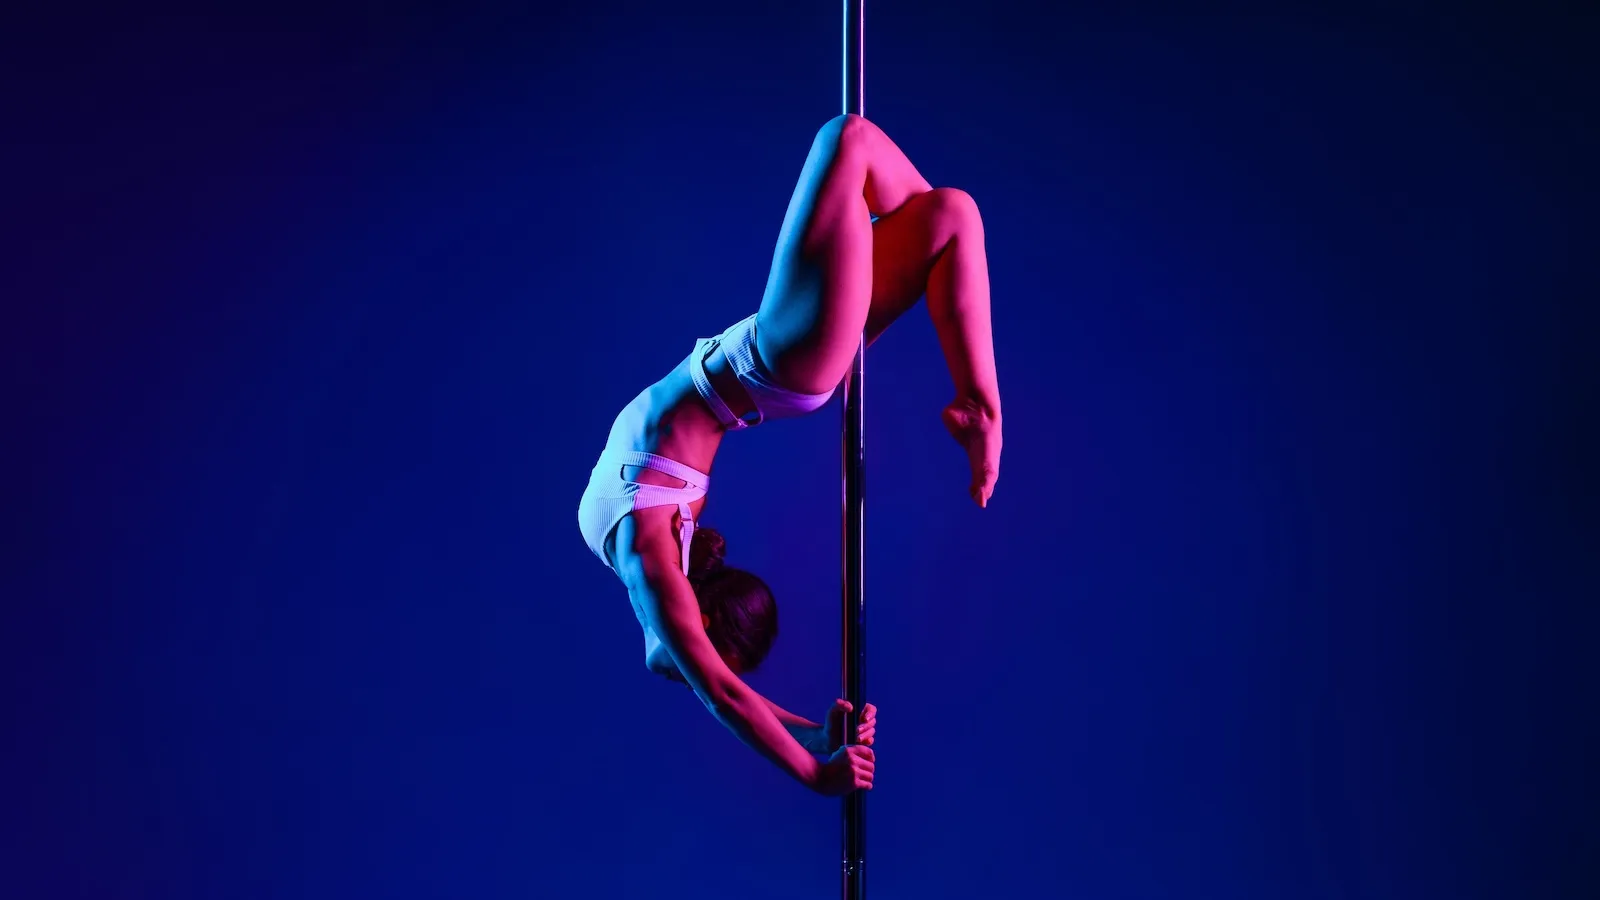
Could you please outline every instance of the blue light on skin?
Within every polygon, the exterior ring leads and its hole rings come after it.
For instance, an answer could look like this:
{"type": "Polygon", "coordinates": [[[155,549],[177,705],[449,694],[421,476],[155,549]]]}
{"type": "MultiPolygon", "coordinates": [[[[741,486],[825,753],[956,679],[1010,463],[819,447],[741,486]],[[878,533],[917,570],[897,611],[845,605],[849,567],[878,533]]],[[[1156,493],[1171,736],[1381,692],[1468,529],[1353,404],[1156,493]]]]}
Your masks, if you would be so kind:
{"type": "MultiPolygon", "coordinates": [[[[645,662],[647,669],[672,681],[691,687],[678,669],[670,653],[651,628],[645,627],[644,631],[645,645],[645,662]]],[[[722,659],[736,675],[740,674],[737,666],[725,655],[722,659]]],[[[702,626],[709,629],[709,616],[702,614],[702,626]]]]}

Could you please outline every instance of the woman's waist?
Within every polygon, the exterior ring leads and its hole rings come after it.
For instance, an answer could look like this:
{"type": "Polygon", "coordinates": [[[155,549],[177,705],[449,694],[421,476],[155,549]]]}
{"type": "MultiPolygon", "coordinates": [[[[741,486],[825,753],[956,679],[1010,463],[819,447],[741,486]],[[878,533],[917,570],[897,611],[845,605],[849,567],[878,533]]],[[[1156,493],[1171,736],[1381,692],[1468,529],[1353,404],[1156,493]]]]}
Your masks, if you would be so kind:
{"type": "Polygon", "coordinates": [[[707,473],[721,441],[721,429],[685,374],[682,386],[670,384],[671,376],[643,392],[622,409],[614,420],[601,456],[632,452],[662,456],[707,473]]]}

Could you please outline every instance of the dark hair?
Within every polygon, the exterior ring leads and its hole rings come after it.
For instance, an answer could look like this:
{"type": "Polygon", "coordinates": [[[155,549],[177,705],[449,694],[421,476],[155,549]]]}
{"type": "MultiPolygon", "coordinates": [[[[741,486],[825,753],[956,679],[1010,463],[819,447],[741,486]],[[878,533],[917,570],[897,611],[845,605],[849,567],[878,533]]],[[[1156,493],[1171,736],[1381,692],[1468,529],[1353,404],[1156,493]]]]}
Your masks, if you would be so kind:
{"type": "Polygon", "coordinates": [[[739,670],[745,672],[755,669],[768,653],[778,633],[777,605],[768,586],[752,573],[724,565],[726,542],[720,533],[710,528],[697,527],[691,540],[689,578],[697,596],[702,613],[710,619],[707,631],[713,645],[722,655],[735,661],[739,670]]]}

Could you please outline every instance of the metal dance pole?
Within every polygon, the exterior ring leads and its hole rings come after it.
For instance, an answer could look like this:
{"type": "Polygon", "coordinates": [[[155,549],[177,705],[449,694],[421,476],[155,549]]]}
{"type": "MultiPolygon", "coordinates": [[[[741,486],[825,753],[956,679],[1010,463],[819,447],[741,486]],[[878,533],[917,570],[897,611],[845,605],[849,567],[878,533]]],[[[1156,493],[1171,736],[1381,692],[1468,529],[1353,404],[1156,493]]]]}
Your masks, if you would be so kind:
{"type": "MultiPolygon", "coordinates": [[[[853,707],[844,732],[848,743],[853,743],[865,699],[864,582],[864,510],[863,487],[864,440],[863,390],[865,345],[864,334],[846,380],[842,436],[843,521],[842,660],[843,695],[853,707]]],[[[856,790],[843,799],[843,838],[842,895],[845,900],[865,900],[865,791],[856,790]]],[[[864,0],[844,0],[843,81],[844,113],[864,115],[864,0]]]]}

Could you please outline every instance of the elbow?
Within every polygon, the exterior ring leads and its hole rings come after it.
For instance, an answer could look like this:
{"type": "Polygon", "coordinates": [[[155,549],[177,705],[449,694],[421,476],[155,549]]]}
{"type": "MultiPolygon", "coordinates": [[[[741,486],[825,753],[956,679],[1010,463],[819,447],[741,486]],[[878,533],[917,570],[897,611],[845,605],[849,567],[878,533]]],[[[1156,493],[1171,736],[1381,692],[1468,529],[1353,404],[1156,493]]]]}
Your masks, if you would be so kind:
{"type": "Polygon", "coordinates": [[[700,695],[703,703],[712,714],[720,719],[730,716],[742,718],[748,717],[744,712],[750,692],[744,685],[735,681],[719,681],[708,685],[700,695]]]}
{"type": "Polygon", "coordinates": [[[732,715],[734,711],[725,698],[719,698],[701,695],[702,702],[708,712],[717,720],[727,722],[732,715]]]}

